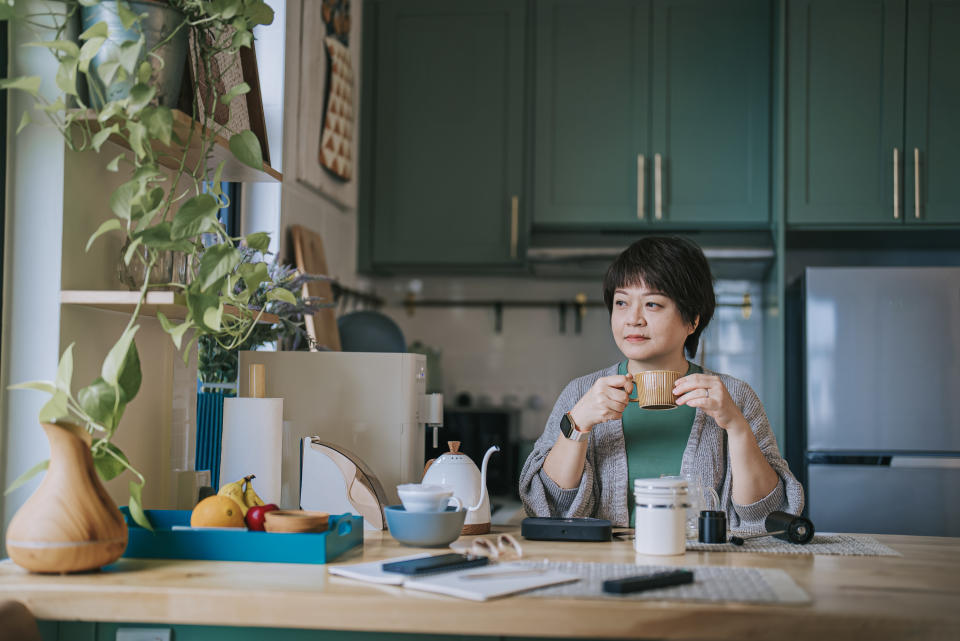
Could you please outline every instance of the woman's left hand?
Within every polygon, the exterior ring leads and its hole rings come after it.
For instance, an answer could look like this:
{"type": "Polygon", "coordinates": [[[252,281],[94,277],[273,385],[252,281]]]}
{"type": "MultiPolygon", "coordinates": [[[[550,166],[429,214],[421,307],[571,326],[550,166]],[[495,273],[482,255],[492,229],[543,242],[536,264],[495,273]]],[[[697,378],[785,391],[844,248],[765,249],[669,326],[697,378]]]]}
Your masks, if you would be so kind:
{"type": "Polygon", "coordinates": [[[673,390],[678,405],[685,405],[700,409],[715,420],[718,426],[724,429],[738,428],[745,425],[749,427],[742,413],[729,394],[724,384],[718,376],[703,374],[693,374],[678,379],[673,390]]]}

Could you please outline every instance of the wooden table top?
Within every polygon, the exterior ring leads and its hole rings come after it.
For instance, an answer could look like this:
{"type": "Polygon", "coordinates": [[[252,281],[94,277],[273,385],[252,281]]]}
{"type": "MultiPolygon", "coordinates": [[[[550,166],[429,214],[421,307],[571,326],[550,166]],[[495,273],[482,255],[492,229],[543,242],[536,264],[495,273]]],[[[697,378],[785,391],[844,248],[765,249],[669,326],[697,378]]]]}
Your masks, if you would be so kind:
{"type": "MultiPolygon", "coordinates": [[[[635,556],[631,542],[589,543],[523,542],[525,557],[572,561],[696,566],[701,565],[784,569],[813,599],[805,605],[762,605],[633,601],[507,598],[480,603],[390,586],[375,585],[328,575],[325,565],[143,560],[123,559],[101,572],[63,576],[30,575],[8,560],[0,562],[0,597],[22,601],[40,619],[357,630],[426,633],[563,637],[690,639],[805,639],[956,639],[960,625],[960,538],[876,536],[878,540],[901,553],[903,557],[779,556],[748,553],[692,552],[676,557],[635,556]]],[[[355,549],[336,560],[338,564],[379,560],[423,551],[399,545],[387,532],[367,532],[363,549],[355,549]]],[[[518,533],[517,528],[495,527],[493,531],[518,533]]]]}

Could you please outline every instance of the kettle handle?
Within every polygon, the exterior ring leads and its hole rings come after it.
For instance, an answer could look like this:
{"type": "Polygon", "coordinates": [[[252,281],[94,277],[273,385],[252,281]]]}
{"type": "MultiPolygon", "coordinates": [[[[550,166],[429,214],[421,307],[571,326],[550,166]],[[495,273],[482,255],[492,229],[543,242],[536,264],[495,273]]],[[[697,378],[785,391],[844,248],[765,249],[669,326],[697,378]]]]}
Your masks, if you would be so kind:
{"type": "Polygon", "coordinates": [[[429,459],[426,463],[422,473],[421,480],[422,482],[422,480],[425,475],[427,471],[435,461],[437,459],[433,458],[435,459],[429,459]]]}

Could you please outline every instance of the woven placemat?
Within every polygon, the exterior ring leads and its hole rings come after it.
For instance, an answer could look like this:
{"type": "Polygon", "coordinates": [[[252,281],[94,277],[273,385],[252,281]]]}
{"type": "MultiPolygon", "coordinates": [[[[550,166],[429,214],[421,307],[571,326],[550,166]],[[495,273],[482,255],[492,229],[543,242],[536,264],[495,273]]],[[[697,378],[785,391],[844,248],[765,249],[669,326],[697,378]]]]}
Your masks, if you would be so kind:
{"type": "Polygon", "coordinates": [[[833,534],[816,534],[811,542],[803,545],[795,544],[773,537],[768,537],[746,540],[742,546],[737,546],[730,543],[708,544],[695,541],[688,541],[685,548],[689,551],[743,552],[783,555],[836,555],[859,556],[902,556],[900,553],[881,543],[872,537],[865,535],[833,534]]]}
{"type": "Polygon", "coordinates": [[[535,598],[578,598],[627,600],[669,600],[686,601],[799,604],[809,603],[810,599],[806,592],[798,586],[786,572],[777,569],[759,568],[741,568],[718,566],[699,566],[688,568],[694,572],[694,583],[622,595],[609,594],[602,591],[602,583],[606,580],[680,569],[676,567],[649,565],[541,561],[522,563],[531,567],[544,567],[579,576],[581,581],[542,588],[520,595],[535,598]]]}

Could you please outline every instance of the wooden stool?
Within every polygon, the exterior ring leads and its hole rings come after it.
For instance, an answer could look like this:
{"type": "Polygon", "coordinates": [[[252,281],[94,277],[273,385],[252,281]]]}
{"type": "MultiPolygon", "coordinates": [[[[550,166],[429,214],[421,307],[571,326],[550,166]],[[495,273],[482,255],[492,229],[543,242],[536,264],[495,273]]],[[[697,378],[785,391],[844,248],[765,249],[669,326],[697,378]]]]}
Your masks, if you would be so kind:
{"type": "Polygon", "coordinates": [[[28,609],[21,603],[10,600],[0,601],[0,641],[42,641],[36,621],[28,609]]]}

